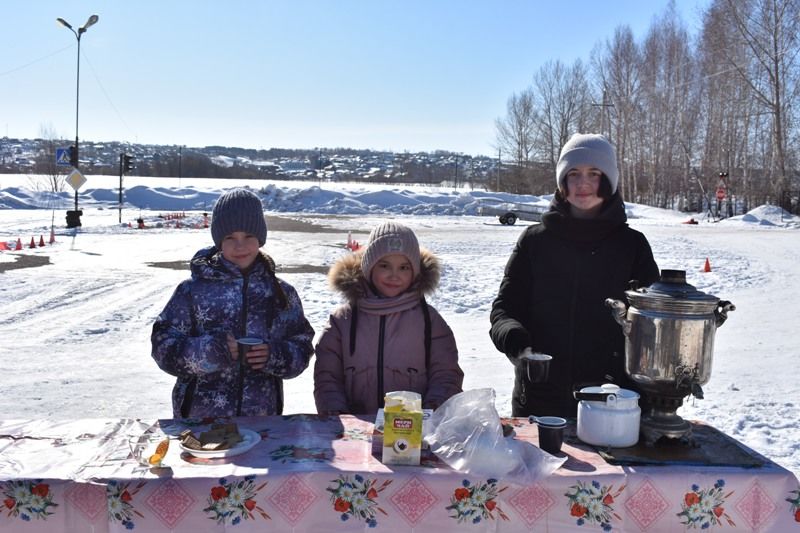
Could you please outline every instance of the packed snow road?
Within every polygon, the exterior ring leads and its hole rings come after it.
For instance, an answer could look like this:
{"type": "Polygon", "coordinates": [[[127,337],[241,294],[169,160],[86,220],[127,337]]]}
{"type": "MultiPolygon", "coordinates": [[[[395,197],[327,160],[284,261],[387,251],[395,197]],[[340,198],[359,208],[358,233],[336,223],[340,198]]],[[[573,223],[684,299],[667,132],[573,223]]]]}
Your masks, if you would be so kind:
{"type": "MultiPolygon", "coordinates": [[[[190,227],[203,221],[201,212],[190,212],[180,228],[165,223],[155,228],[158,212],[142,211],[150,229],[120,227],[116,210],[94,210],[85,214],[80,231],[56,229],[56,244],[0,254],[0,336],[3,340],[0,415],[3,419],[37,417],[169,417],[172,378],[159,370],[150,357],[149,333],[153,321],[179,281],[187,277],[186,263],[196,250],[211,243],[208,229],[190,227]],[[20,256],[37,257],[45,266],[8,269],[20,256]]],[[[734,223],[683,225],[677,214],[630,220],[632,226],[646,233],[660,267],[687,270],[688,280],[699,289],[731,301],[738,307],[716,334],[714,369],[703,400],[688,399],[681,415],[707,421],[796,472],[800,472],[800,387],[794,371],[798,354],[795,305],[800,299],[797,279],[800,262],[800,242],[796,231],[734,223]],[[701,271],[706,257],[713,268],[708,274],[701,271]]],[[[464,388],[492,387],[496,390],[498,412],[509,415],[513,368],[488,340],[488,314],[508,256],[525,225],[503,226],[490,217],[458,216],[398,216],[417,232],[421,243],[439,255],[444,267],[440,289],[430,301],[454,329],[465,374],[464,388]]],[[[330,311],[340,302],[327,286],[324,270],[343,252],[348,233],[363,244],[369,229],[385,215],[341,215],[282,214],[271,216],[266,251],[276,259],[281,274],[300,294],[308,319],[317,332],[322,328],[330,311]]],[[[41,210],[0,210],[0,230],[12,241],[17,234],[24,242],[49,236],[51,213],[41,210]]],[[[286,384],[286,413],[314,411],[312,369],[286,384]]]]}

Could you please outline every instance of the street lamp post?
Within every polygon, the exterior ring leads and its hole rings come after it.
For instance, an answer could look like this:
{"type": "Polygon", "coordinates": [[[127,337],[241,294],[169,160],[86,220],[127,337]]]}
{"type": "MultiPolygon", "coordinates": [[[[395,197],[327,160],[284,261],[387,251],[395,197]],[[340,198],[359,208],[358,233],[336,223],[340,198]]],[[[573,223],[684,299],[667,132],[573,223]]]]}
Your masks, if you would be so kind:
{"type": "MultiPolygon", "coordinates": [[[[76,109],[75,144],[72,153],[72,165],[77,171],[79,168],[79,137],[78,133],[79,115],[79,95],[80,73],[80,43],[82,34],[86,32],[88,28],[95,24],[99,19],[98,15],[92,14],[83,26],[76,31],[64,18],[57,18],[57,22],[71,31],[75,36],[77,40],[77,64],[76,87],[76,109]]],[[[67,226],[72,227],[81,226],[80,217],[81,213],[78,209],[78,191],[76,188],[75,193],[75,209],[73,213],[67,212],[67,226]]]]}

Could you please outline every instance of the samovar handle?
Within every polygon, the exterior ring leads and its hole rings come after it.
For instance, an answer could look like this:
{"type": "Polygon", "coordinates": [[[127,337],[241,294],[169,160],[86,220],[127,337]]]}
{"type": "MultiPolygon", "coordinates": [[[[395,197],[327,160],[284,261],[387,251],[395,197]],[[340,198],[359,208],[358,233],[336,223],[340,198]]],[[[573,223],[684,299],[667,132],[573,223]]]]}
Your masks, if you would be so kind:
{"type": "Polygon", "coordinates": [[[631,321],[627,319],[627,307],[624,302],[611,298],[607,298],[605,301],[605,305],[611,308],[612,315],[614,319],[622,328],[624,335],[628,337],[631,330],[631,321]]]}
{"type": "Polygon", "coordinates": [[[719,328],[727,319],[727,313],[730,311],[736,311],[736,306],[729,301],[719,301],[714,311],[715,316],[716,320],[716,327],[719,328]]]}

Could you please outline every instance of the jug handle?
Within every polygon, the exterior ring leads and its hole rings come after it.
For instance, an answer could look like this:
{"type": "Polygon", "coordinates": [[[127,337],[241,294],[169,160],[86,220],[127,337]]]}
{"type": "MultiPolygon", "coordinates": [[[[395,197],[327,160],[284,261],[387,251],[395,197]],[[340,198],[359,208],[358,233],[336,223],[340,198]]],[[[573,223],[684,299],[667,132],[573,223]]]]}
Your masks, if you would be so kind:
{"type": "Polygon", "coordinates": [[[612,315],[615,321],[622,327],[624,335],[628,338],[631,328],[631,321],[626,318],[627,312],[627,307],[625,303],[619,300],[608,298],[604,301],[607,307],[611,308],[612,315]]]}
{"type": "Polygon", "coordinates": [[[606,403],[610,405],[615,405],[617,397],[615,393],[609,392],[602,392],[596,393],[576,391],[573,391],[573,396],[576,400],[583,401],[594,401],[606,403]]]}
{"type": "Polygon", "coordinates": [[[716,328],[720,327],[728,318],[727,313],[731,311],[736,311],[736,306],[729,301],[719,301],[714,311],[716,319],[716,328]]]}

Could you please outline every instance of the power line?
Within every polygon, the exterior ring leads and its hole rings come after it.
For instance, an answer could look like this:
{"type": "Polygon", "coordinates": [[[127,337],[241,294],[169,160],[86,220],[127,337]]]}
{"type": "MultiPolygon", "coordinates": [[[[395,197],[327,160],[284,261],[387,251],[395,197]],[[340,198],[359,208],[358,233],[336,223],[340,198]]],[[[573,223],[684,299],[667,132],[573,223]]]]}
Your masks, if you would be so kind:
{"type": "Polygon", "coordinates": [[[139,138],[134,131],[130,127],[124,119],[119,111],[114,104],[104,87],[91,62],[87,56],[83,54],[84,59],[88,64],[95,80],[100,88],[108,103],[114,111],[120,121],[131,134],[136,138],[139,138]]]}
{"type": "Polygon", "coordinates": [[[0,77],[5,76],[18,71],[26,68],[34,64],[49,58],[62,52],[73,47],[75,45],[69,45],[65,47],[50,53],[46,55],[36,59],[32,60],[27,63],[3,72],[0,72],[0,77]]]}

